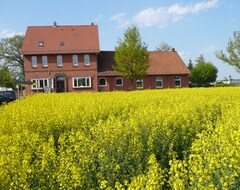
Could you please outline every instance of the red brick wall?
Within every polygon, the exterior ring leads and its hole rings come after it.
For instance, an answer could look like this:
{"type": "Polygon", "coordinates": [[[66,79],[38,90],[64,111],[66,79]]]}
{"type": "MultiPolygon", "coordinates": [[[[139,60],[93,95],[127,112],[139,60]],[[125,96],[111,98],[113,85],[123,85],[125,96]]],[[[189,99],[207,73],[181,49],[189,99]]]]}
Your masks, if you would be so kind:
{"type": "MultiPolygon", "coordinates": [[[[97,81],[97,55],[95,54],[89,54],[90,58],[90,65],[88,66],[84,65],[84,54],[78,54],[78,66],[73,66],[72,59],[72,54],[61,54],[62,56],[62,67],[58,67],[57,64],[57,55],[47,55],[48,59],[48,67],[42,67],[42,55],[36,55],[37,57],[37,67],[32,69],[31,56],[24,56],[25,78],[26,81],[31,81],[31,79],[36,78],[55,78],[56,73],[57,74],[64,74],[66,75],[65,80],[65,91],[72,92],[77,91],[75,92],[82,91],[96,91],[98,90],[97,81]],[[83,88],[73,88],[72,81],[73,76],[74,77],[91,77],[91,81],[92,87],[88,88],[89,87],[83,88]]],[[[31,86],[27,86],[26,89],[26,94],[32,94],[37,92],[37,90],[33,90],[32,91],[31,86]]],[[[44,91],[42,90],[38,90],[38,92],[44,91]]]]}
{"type": "MultiPolygon", "coordinates": [[[[98,88],[99,91],[111,91],[124,90],[126,91],[131,90],[131,81],[124,78],[123,79],[123,86],[116,86],[115,83],[115,79],[118,77],[116,76],[107,76],[109,77],[104,77],[107,81],[107,86],[99,87],[98,88]]],[[[175,88],[175,76],[180,76],[181,78],[181,88],[188,87],[188,75],[162,75],[163,88],[175,88]]],[[[141,89],[157,89],[156,84],[156,76],[145,76],[143,80],[143,88],[141,89]]],[[[136,89],[136,79],[134,82],[134,89],[136,89]]],[[[102,77],[97,77],[100,78],[102,77]]]]}

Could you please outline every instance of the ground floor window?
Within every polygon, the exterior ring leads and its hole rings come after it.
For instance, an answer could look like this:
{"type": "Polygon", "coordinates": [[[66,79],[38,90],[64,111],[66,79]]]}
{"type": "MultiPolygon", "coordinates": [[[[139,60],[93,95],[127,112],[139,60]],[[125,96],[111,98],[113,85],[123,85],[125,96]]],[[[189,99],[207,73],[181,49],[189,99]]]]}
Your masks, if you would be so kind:
{"type": "Polygon", "coordinates": [[[161,76],[157,76],[156,79],[156,88],[162,88],[163,86],[163,81],[161,76]]]}
{"type": "Polygon", "coordinates": [[[106,80],[106,78],[102,78],[104,77],[100,78],[99,79],[99,86],[106,86],[107,85],[106,80]]]}
{"type": "Polygon", "coordinates": [[[115,85],[118,86],[123,86],[123,79],[121,77],[117,77],[115,80],[115,85]]]}
{"type": "Polygon", "coordinates": [[[91,87],[91,77],[75,77],[71,80],[74,80],[72,81],[73,83],[73,87],[76,88],[82,88],[91,87]]]}
{"type": "Polygon", "coordinates": [[[137,79],[136,84],[137,89],[142,89],[143,87],[143,80],[138,80],[137,79]]]}
{"type": "Polygon", "coordinates": [[[49,87],[49,82],[48,78],[39,78],[38,79],[34,79],[30,80],[34,83],[33,84],[31,88],[34,90],[35,89],[42,89],[46,87],[49,87]]]}
{"type": "Polygon", "coordinates": [[[177,76],[176,76],[174,81],[175,87],[181,87],[181,77],[177,76]]]}

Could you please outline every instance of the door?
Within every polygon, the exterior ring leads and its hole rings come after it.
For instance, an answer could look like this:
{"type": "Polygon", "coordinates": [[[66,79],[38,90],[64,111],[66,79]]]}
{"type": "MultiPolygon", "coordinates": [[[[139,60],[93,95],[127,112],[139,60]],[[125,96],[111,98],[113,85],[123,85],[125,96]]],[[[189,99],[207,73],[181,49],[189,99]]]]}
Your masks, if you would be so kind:
{"type": "Polygon", "coordinates": [[[56,92],[65,92],[65,77],[60,76],[56,78],[56,92]]]}

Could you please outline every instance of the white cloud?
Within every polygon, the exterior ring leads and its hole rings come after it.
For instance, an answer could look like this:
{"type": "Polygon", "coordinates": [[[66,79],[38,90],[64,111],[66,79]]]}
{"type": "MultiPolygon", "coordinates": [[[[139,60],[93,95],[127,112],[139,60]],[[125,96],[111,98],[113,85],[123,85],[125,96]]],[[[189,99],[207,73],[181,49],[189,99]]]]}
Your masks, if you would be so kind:
{"type": "Polygon", "coordinates": [[[124,27],[130,23],[135,23],[140,25],[141,26],[148,27],[158,25],[156,26],[164,27],[168,25],[169,23],[173,22],[177,22],[184,18],[184,16],[191,14],[197,14],[203,11],[208,9],[217,7],[219,4],[219,0],[204,0],[195,4],[185,4],[187,5],[179,4],[174,4],[168,7],[150,8],[143,10],[130,19],[126,19],[126,13],[121,13],[114,16],[110,19],[117,21],[120,27],[124,27]]]}
{"type": "Polygon", "coordinates": [[[16,35],[24,35],[22,34],[24,33],[20,32],[11,31],[2,27],[0,27],[0,39],[4,38],[8,38],[12,37],[16,35]]]}
{"type": "Polygon", "coordinates": [[[130,21],[125,18],[126,14],[127,13],[119,13],[111,17],[111,20],[113,20],[117,22],[119,27],[119,28],[123,28],[129,26],[130,22],[130,21]]]}

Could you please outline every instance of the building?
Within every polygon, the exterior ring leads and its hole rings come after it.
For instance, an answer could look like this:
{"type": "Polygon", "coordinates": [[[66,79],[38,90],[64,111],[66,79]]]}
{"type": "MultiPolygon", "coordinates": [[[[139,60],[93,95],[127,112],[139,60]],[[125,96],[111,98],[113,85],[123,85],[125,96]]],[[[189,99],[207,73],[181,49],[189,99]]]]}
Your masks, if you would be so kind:
{"type": "MultiPolygon", "coordinates": [[[[26,87],[26,94],[31,94],[45,91],[58,92],[102,91],[129,90],[131,87],[131,82],[127,80],[114,71],[112,67],[114,63],[114,51],[100,51],[98,31],[98,26],[93,24],[89,25],[71,26],[58,26],[55,21],[53,26],[31,26],[27,28],[26,34],[22,46],[21,53],[24,57],[25,81],[32,81],[34,85],[26,87]]],[[[150,66],[145,77],[141,80],[135,81],[136,89],[152,89],[188,87],[188,76],[190,72],[176,51],[174,50],[167,52],[150,52],[150,66]]]]}

